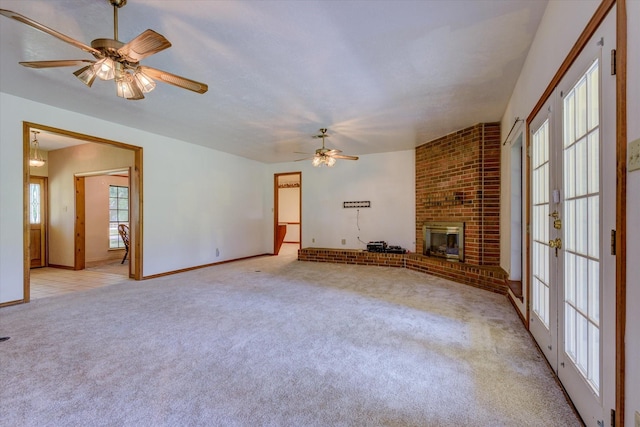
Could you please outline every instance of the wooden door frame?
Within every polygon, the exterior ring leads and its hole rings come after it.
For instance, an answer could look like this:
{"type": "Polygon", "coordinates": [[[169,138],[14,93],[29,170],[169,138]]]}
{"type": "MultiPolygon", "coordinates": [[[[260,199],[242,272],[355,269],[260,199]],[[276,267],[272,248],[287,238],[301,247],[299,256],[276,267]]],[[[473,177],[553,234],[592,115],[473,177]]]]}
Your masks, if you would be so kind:
{"type": "MultiPolygon", "coordinates": [[[[627,89],[627,21],[626,0],[602,0],[599,6],[552,79],[526,120],[527,151],[530,145],[530,124],[583,49],[615,4],[616,8],[616,175],[616,307],[615,390],[615,426],[624,427],[625,417],[625,375],[626,351],[624,338],[626,331],[626,280],[627,276],[626,259],[626,248],[627,156],[627,109],[626,105],[627,89]]],[[[527,256],[527,277],[530,277],[530,237],[528,233],[526,250],[527,256]]],[[[530,223],[529,213],[530,209],[530,184],[527,180],[527,228],[530,223]]],[[[527,281],[527,293],[526,318],[529,319],[531,286],[527,281]]]]}
{"type": "MultiPolygon", "coordinates": [[[[130,273],[130,277],[136,280],[142,280],[143,246],[142,242],[143,230],[143,148],[120,142],[30,122],[24,121],[23,126],[23,267],[23,302],[29,302],[30,298],[29,225],[28,207],[29,203],[29,185],[30,171],[28,162],[30,154],[30,133],[32,128],[92,143],[108,145],[118,148],[134,151],[134,164],[130,171],[130,222],[133,226],[131,235],[132,245],[130,249],[130,259],[133,258],[133,269],[130,273]]],[[[79,264],[80,253],[84,254],[84,214],[80,222],[78,213],[79,203],[76,199],[76,218],[74,222],[74,270],[79,264]]],[[[82,256],[81,264],[84,264],[84,256],[82,256]]],[[[85,210],[83,202],[81,210],[85,210]]]]}
{"type": "Polygon", "coordinates": [[[299,232],[299,248],[302,248],[302,174],[301,170],[296,172],[292,172],[274,173],[274,197],[273,218],[274,222],[273,227],[273,254],[275,255],[277,251],[276,247],[277,243],[278,214],[279,209],[278,204],[279,200],[278,187],[278,180],[280,176],[295,175],[299,176],[300,183],[299,192],[300,190],[299,205],[299,215],[300,219],[299,232]]]}

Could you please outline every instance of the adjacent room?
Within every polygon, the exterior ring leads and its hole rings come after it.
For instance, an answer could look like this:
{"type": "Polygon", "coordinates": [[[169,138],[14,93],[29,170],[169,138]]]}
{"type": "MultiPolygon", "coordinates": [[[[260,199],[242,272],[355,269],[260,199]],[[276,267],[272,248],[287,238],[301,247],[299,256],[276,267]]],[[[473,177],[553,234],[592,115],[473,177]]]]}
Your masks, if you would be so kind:
{"type": "Polygon", "coordinates": [[[640,317],[640,229],[638,225],[640,180],[640,2],[633,0],[288,1],[0,0],[0,366],[5,380],[0,390],[0,425],[396,425],[588,425],[640,426],[640,317]]]}

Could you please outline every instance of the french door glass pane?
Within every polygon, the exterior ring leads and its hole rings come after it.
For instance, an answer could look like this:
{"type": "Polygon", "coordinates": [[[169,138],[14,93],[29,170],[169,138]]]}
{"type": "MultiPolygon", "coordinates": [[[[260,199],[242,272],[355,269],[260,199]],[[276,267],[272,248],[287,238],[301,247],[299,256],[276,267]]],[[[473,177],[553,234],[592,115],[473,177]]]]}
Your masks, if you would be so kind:
{"type": "Polygon", "coordinates": [[[549,238],[549,121],[547,120],[533,133],[532,144],[532,192],[533,212],[532,225],[533,249],[532,253],[533,259],[533,309],[546,328],[549,328],[549,280],[550,276],[549,269],[549,248],[548,244],[549,238]]]}
{"type": "Polygon", "coordinates": [[[592,66],[565,97],[563,103],[563,160],[564,224],[564,290],[565,336],[564,350],[595,392],[599,394],[600,376],[600,294],[601,290],[599,248],[601,240],[599,219],[600,213],[600,181],[599,177],[600,163],[598,62],[594,62],[592,66]]]}

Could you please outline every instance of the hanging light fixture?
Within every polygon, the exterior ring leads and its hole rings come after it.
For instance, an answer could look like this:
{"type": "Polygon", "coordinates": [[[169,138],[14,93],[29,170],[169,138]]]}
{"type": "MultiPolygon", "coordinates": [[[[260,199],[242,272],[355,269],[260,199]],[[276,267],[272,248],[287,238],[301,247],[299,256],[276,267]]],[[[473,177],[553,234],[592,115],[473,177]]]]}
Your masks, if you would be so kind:
{"type": "Polygon", "coordinates": [[[41,132],[35,130],[31,132],[34,134],[32,144],[31,150],[31,154],[29,160],[29,165],[33,167],[41,167],[45,165],[46,161],[42,157],[39,151],[39,144],[37,138],[37,134],[41,132]]]}

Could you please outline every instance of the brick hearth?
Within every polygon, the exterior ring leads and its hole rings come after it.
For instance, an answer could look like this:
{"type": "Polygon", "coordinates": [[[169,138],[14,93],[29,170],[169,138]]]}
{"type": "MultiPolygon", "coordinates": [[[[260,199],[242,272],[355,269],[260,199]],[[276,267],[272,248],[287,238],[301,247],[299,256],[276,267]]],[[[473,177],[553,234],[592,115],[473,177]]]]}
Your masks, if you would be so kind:
{"type": "Polygon", "coordinates": [[[406,268],[444,278],[461,283],[506,295],[508,287],[505,282],[507,275],[500,267],[472,265],[465,263],[450,262],[413,253],[405,254],[376,253],[359,250],[353,250],[322,248],[303,248],[298,251],[298,260],[303,261],[323,262],[349,264],[406,268]]]}

